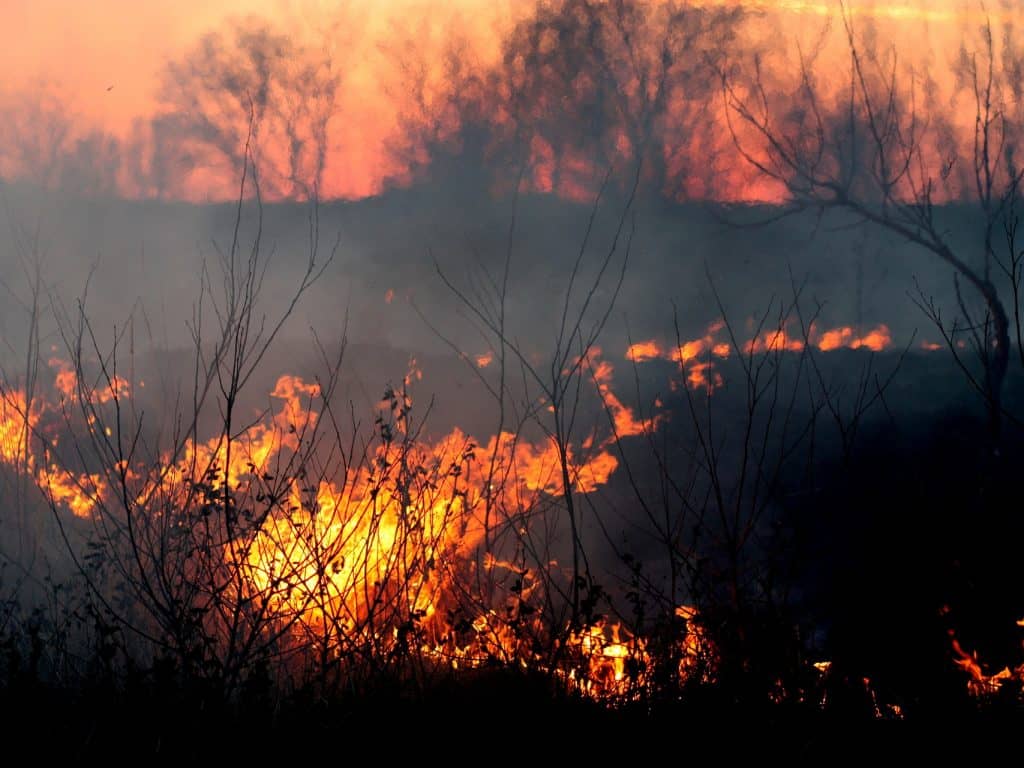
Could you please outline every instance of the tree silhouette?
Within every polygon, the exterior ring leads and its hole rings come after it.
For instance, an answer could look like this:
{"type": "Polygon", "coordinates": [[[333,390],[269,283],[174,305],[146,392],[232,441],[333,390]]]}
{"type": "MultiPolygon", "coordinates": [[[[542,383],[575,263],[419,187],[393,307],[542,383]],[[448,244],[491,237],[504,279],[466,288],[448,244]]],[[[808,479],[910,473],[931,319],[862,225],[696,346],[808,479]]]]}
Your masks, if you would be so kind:
{"type": "Polygon", "coordinates": [[[403,161],[422,167],[454,150],[465,160],[464,150],[475,151],[490,168],[511,168],[511,179],[499,178],[499,187],[514,183],[525,166],[528,187],[555,192],[583,201],[593,199],[608,167],[618,168],[622,190],[631,187],[633,162],[642,162],[644,186],[674,198],[696,197],[712,189],[717,168],[715,123],[707,117],[717,98],[715,71],[738,32],[742,9],[702,8],[679,2],[651,4],[629,0],[562,0],[552,3],[537,3],[504,35],[499,58],[494,65],[479,66],[468,41],[454,37],[439,69],[426,59],[425,49],[407,29],[404,35],[411,43],[398,58],[402,73],[403,139],[393,147],[403,161]]]}
{"type": "Polygon", "coordinates": [[[154,141],[164,147],[164,166],[156,171],[164,186],[176,182],[172,174],[176,166],[188,173],[204,167],[228,171],[243,166],[248,131],[254,128],[249,147],[261,191],[270,196],[310,201],[319,195],[327,162],[330,123],[337,115],[342,76],[329,46],[314,47],[272,29],[267,22],[253,18],[238,23],[230,33],[213,32],[205,35],[186,56],[168,65],[161,92],[165,112],[153,122],[154,141]]]}
{"type": "Polygon", "coordinates": [[[973,112],[973,129],[965,133],[925,108],[934,83],[903,65],[895,49],[879,49],[868,35],[859,35],[846,9],[842,18],[850,64],[837,97],[831,96],[835,73],[817,66],[814,54],[801,54],[798,84],[787,92],[773,85],[756,57],[751,68],[734,67],[721,73],[731,132],[740,156],[785,192],[789,211],[845,212],[855,219],[887,230],[922,248],[953,271],[958,306],[951,319],[932,298],[919,291],[915,300],[939,329],[960,366],[986,403],[993,441],[997,443],[1004,418],[1003,387],[1011,356],[1011,316],[1018,354],[1024,363],[1019,307],[1022,251],[1017,232],[1022,171],[1017,158],[1023,122],[1019,75],[1024,57],[1011,27],[998,42],[990,19],[982,26],[975,46],[964,42],[956,69],[960,97],[967,95],[973,112]],[[950,227],[940,204],[953,200],[971,204],[970,243],[950,227]],[[962,356],[969,343],[981,365],[979,375],[962,356]]]}

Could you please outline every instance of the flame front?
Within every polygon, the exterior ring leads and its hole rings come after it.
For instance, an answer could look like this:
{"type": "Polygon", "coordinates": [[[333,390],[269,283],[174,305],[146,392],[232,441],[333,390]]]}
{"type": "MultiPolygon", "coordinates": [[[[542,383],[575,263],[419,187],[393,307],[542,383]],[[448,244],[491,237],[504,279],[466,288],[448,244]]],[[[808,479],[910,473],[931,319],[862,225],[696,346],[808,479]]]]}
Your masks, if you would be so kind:
{"type": "MultiPolygon", "coordinates": [[[[523,555],[532,528],[551,525],[546,516],[565,494],[591,494],[605,486],[618,467],[617,440],[654,432],[664,414],[641,418],[614,393],[612,364],[594,347],[572,364],[591,385],[608,423],[563,448],[551,436],[532,441],[509,430],[479,441],[457,428],[436,440],[426,440],[411,426],[409,384],[422,376],[414,362],[400,389],[388,389],[378,409],[371,448],[362,460],[331,463],[318,447],[328,405],[319,386],[294,375],[280,376],[269,394],[274,407],[241,431],[220,430],[208,439],[185,438],[179,450],[149,465],[115,461],[103,472],[84,466],[74,470],[58,461],[58,426],[107,447],[122,439],[117,414],[135,394],[128,379],[102,376],[94,386],[82,382],[76,368],[56,358],[50,361],[56,402],[6,389],[0,402],[0,459],[32,478],[57,513],[64,508],[83,521],[111,520],[116,514],[180,528],[179,536],[196,538],[195,551],[181,566],[184,577],[201,573],[217,584],[215,600],[228,600],[236,612],[257,614],[286,647],[314,649],[324,658],[338,660],[411,649],[441,665],[464,669],[497,661],[548,670],[585,695],[600,699],[628,698],[647,686],[652,662],[648,639],[602,617],[579,626],[552,625],[542,597],[555,579],[568,579],[557,559],[531,561],[523,555]],[[565,649],[555,658],[539,653],[543,636],[565,649]],[[87,437],[76,433],[70,412],[81,413],[87,437]]],[[[703,336],[668,347],[652,340],[630,345],[626,356],[635,363],[661,358],[678,364],[688,387],[711,394],[724,383],[716,365],[734,352],[721,321],[710,324],[703,336]]],[[[702,631],[695,608],[681,607],[676,614],[682,627],[676,652],[680,680],[714,673],[714,649],[702,631]]],[[[840,348],[880,350],[892,344],[888,329],[881,325],[863,336],[846,327],[809,335],[810,343],[824,353],[840,348]]],[[[741,342],[745,353],[803,351],[804,343],[779,328],[741,342]]],[[[470,361],[481,369],[492,363],[493,352],[470,361]]]]}
{"type": "MultiPolygon", "coordinates": [[[[199,551],[220,540],[219,550],[185,564],[189,572],[234,573],[238,578],[214,577],[235,606],[252,606],[295,647],[315,648],[334,659],[366,649],[410,646],[443,664],[472,667],[493,659],[544,666],[551,663],[525,648],[519,623],[530,615],[532,633],[549,633],[533,604],[539,578],[523,561],[494,556],[493,540],[498,534],[524,536],[535,517],[563,493],[590,494],[605,484],[619,463],[610,451],[616,438],[635,435],[654,425],[642,423],[612,390],[613,369],[596,347],[576,365],[587,374],[611,420],[610,435],[593,433],[563,456],[552,438],[531,442],[507,430],[480,442],[457,428],[437,440],[425,441],[410,429],[408,384],[421,376],[414,364],[401,389],[387,389],[375,423],[376,442],[367,459],[347,465],[317,464],[316,437],[324,415],[314,404],[324,403],[319,387],[296,376],[280,376],[269,395],[275,405],[266,416],[234,435],[220,430],[207,440],[186,439],[177,454],[164,456],[152,466],[118,463],[106,472],[71,472],[56,459],[57,427],[73,433],[78,428],[69,413],[82,414],[88,439],[110,447],[121,437],[117,420],[106,420],[133,396],[129,381],[113,375],[93,387],[83,383],[72,364],[55,358],[50,361],[56,402],[27,399],[23,391],[4,391],[0,407],[0,456],[5,464],[32,477],[56,512],[66,509],[81,520],[102,524],[119,515],[189,526],[179,535],[200,537],[199,551]],[[495,585],[490,594],[471,597],[467,585],[482,576],[495,585]]],[[[565,680],[589,695],[605,697],[623,689],[627,656],[620,641],[596,643],[597,626],[572,633],[568,642],[582,672],[564,672],[565,680]],[[610,660],[617,670],[609,674],[603,665],[610,660]]],[[[600,624],[617,639],[624,627],[600,624]]]]}
{"type": "MultiPolygon", "coordinates": [[[[720,319],[709,325],[704,336],[667,346],[653,339],[629,344],[624,357],[636,364],[658,359],[676,363],[685,373],[688,387],[695,391],[702,390],[709,393],[721,387],[724,381],[720,373],[715,370],[715,361],[727,359],[733,350],[731,344],[720,337],[726,325],[720,319]]],[[[842,326],[821,332],[812,324],[807,334],[795,334],[783,327],[762,331],[742,343],[743,354],[748,356],[769,353],[801,353],[808,344],[822,352],[832,352],[840,349],[884,351],[892,347],[892,335],[887,325],[881,324],[863,334],[849,326],[842,326]]]]}

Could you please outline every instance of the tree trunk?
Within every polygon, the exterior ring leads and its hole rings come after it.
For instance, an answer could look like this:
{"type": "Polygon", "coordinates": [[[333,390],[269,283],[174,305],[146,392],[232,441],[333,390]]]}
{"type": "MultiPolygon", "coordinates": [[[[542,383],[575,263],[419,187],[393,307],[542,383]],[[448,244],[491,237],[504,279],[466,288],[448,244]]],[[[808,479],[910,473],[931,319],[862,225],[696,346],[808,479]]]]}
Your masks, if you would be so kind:
{"type": "Polygon", "coordinates": [[[1010,350],[1009,325],[1009,318],[995,287],[991,282],[985,281],[980,287],[993,323],[993,348],[984,351],[986,371],[987,403],[988,408],[990,434],[993,450],[998,449],[1001,437],[1002,415],[1002,391],[1008,367],[1010,350]]]}

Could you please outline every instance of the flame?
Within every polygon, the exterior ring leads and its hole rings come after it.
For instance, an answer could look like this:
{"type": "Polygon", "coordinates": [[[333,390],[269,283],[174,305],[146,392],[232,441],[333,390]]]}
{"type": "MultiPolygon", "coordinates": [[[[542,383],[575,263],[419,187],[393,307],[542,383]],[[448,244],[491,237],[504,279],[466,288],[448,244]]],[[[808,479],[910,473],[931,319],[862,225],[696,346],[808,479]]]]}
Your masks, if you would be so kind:
{"type": "MultiPolygon", "coordinates": [[[[654,425],[637,419],[631,408],[625,406],[612,390],[611,383],[613,372],[613,366],[608,362],[600,359],[601,351],[599,347],[592,347],[587,361],[591,370],[599,395],[614,423],[615,435],[620,438],[642,434],[653,429],[654,425]]],[[[614,435],[610,440],[605,442],[601,447],[606,447],[615,439],[614,435]]],[[[604,463],[608,465],[608,459],[604,459],[604,463]]]]}
{"type": "Polygon", "coordinates": [[[826,352],[842,348],[856,349],[865,348],[875,352],[883,351],[892,345],[892,338],[888,327],[883,323],[862,336],[858,336],[854,328],[847,326],[826,331],[817,341],[816,345],[821,351],[826,352]]]}
{"type": "Polygon", "coordinates": [[[881,325],[862,337],[853,339],[849,346],[852,349],[866,348],[874,352],[879,352],[889,348],[893,342],[889,328],[885,325],[881,325]]]}
{"type": "Polygon", "coordinates": [[[572,679],[576,688],[586,694],[596,698],[624,697],[642,687],[645,682],[645,673],[650,664],[650,659],[643,639],[630,636],[619,623],[606,623],[602,620],[570,635],[567,645],[585,660],[584,672],[579,679],[574,673],[572,679]]]}
{"type": "MultiPolygon", "coordinates": [[[[725,321],[717,320],[709,325],[704,336],[668,347],[653,339],[629,344],[625,354],[626,359],[638,363],[661,359],[677,363],[685,374],[687,386],[694,391],[702,390],[711,393],[722,386],[724,382],[720,373],[715,370],[715,359],[724,360],[731,355],[732,345],[715,337],[725,329],[725,321]]],[[[822,352],[831,352],[843,348],[856,350],[866,349],[877,353],[892,347],[892,333],[886,324],[880,324],[862,335],[851,326],[841,326],[820,333],[813,325],[807,335],[811,344],[822,352]]],[[[805,347],[804,338],[790,335],[785,328],[764,331],[741,344],[746,355],[787,352],[802,352],[805,347]]]]}
{"type": "Polygon", "coordinates": [[[758,336],[746,342],[744,346],[744,353],[749,355],[770,352],[801,352],[805,347],[804,339],[790,336],[785,329],[777,329],[763,332],[758,336]]]}
{"type": "MultiPolygon", "coordinates": [[[[161,508],[202,518],[232,510],[243,520],[218,555],[239,572],[238,601],[257,602],[296,638],[314,642],[330,653],[341,653],[358,642],[407,643],[414,634],[422,652],[452,666],[475,666],[493,658],[541,664],[524,648],[509,611],[526,616],[537,582],[515,564],[492,556],[476,557],[488,529],[483,510],[500,510],[518,526],[528,524],[528,511],[565,492],[559,447],[551,438],[532,442],[506,431],[479,442],[457,428],[436,440],[426,441],[408,432],[407,418],[412,402],[406,387],[423,376],[413,359],[400,389],[386,391],[377,423],[381,437],[369,461],[315,479],[287,470],[291,457],[301,452],[320,422],[320,386],[295,375],[280,375],[269,394],[274,405],[265,416],[231,438],[219,433],[200,441],[187,440],[178,458],[166,456],[155,467],[117,465],[112,474],[72,472],[49,454],[43,423],[49,415],[68,416],[67,402],[84,398],[85,428],[98,435],[111,433],[102,416],[131,392],[117,376],[95,386],[84,385],[73,366],[56,358],[50,362],[57,405],[40,398],[30,404],[21,390],[4,390],[0,406],[0,459],[29,473],[54,508],[84,519],[107,514],[121,502],[137,506],[144,514],[161,515],[161,508]],[[519,580],[535,582],[514,590],[514,600],[502,609],[479,605],[467,635],[454,630],[449,616],[465,589],[461,582],[469,565],[500,573],[519,573],[519,580]],[[412,619],[413,627],[376,625],[382,606],[412,619]]],[[[568,445],[566,473],[573,493],[590,494],[606,484],[619,463],[610,450],[617,436],[635,435],[653,426],[640,421],[612,390],[613,368],[595,347],[578,364],[589,370],[598,396],[613,421],[612,435],[594,432],[579,445],[568,445]]],[[[603,622],[569,634],[577,671],[564,674],[588,695],[603,698],[625,691],[631,658],[643,659],[643,639],[631,638],[622,626],[603,622]]]]}
{"type": "Polygon", "coordinates": [[[482,369],[487,367],[494,361],[494,355],[493,351],[489,350],[480,354],[475,357],[476,366],[482,369]]]}
{"type": "MultiPolygon", "coordinates": [[[[566,656],[551,669],[523,637],[524,625],[537,637],[555,630],[538,617],[544,595],[539,574],[514,558],[500,557],[485,547],[494,513],[524,536],[536,511],[561,493],[592,494],[606,485],[618,467],[615,440],[656,430],[661,414],[645,419],[621,400],[613,387],[614,369],[597,346],[573,363],[584,370],[609,418],[607,429],[594,429],[561,453],[553,439],[530,440],[507,431],[480,441],[457,428],[428,441],[407,424],[412,399],[407,388],[423,374],[412,359],[400,389],[387,389],[376,419],[378,439],[366,461],[314,477],[288,469],[294,456],[302,454],[324,419],[321,387],[296,375],[280,375],[269,393],[273,407],[240,433],[186,441],[179,456],[165,456],[155,467],[118,465],[107,475],[62,466],[48,419],[67,414],[69,401],[80,403],[85,429],[98,436],[111,434],[104,418],[134,394],[125,379],[111,376],[89,385],[68,362],[51,359],[52,397],[28,398],[22,389],[0,389],[0,461],[32,477],[54,508],[84,519],[96,519],[114,505],[127,502],[150,515],[166,508],[184,516],[234,513],[245,521],[211,556],[231,565],[241,577],[231,587],[240,603],[259,605],[303,647],[311,644],[337,659],[365,643],[392,649],[411,645],[439,664],[462,668],[499,662],[548,669],[584,695],[607,701],[629,699],[653,682],[650,640],[604,617],[563,634],[566,656]],[[470,583],[484,575],[505,585],[486,600],[463,601],[470,583]],[[123,478],[124,488],[109,486],[116,477],[123,478]],[[381,613],[406,620],[381,620],[381,613]]],[[[713,361],[729,357],[733,347],[719,339],[724,323],[709,324],[703,337],[667,346],[653,340],[630,345],[626,356],[635,362],[663,359],[683,366],[690,387],[722,386],[713,361]]],[[[717,654],[694,607],[680,606],[675,610],[682,627],[677,642],[679,680],[713,679],[717,654]]],[[[892,343],[888,328],[880,326],[861,336],[845,326],[812,335],[812,345],[824,352],[841,348],[877,350],[892,343]]],[[[986,674],[975,654],[967,654],[954,639],[955,662],[969,675],[971,690],[979,695],[994,692],[1008,679],[1024,679],[1024,668],[986,674]]],[[[805,349],[781,330],[749,338],[744,347],[780,352],[805,349]]],[[[880,715],[900,716],[898,710],[875,703],[880,715]]],[[[827,675],[828,661],[813,666],[827,675]]],[[[556,574],[561,566],[553,560],[547,564],[556,574]]]]}
{"type": "Polygon", "coordinates": [[[39,416],[38,411],[30,411],[24,392],[18,391],[2,391],[0,398],[0,456],[6,464],[17,464],[30,458],[26,454],[26,441],[30,433],[38,422],[39,416]]]}
{"type": "MultiPolygon", "coordinates": [[[[974,697],[981,698],[993,695],[999,692],[1005,683],[1012,681],[1024,687],[1024,663],[1012,669],[1007,665],[995,673],[986,673],[976,651],[967,652],[958,639],[954,630],[949,631],[953,656],[953,663],[968,675],[967,688],[969,693],[974,697]]],[[[1015,623],[1016,627],[1024,628],[1024,617],[1015,623]]],[[[949,606],[943,606],[942,614],[946,616],[949,612],[949,606]]]]}
{"type": "Polygon", "coordinates": [[[680,341],[671,347],[664,346],[656,340],[641,341],[630,345],[626,352],[626,359],[637,363],[660,359],[678,364],[685,374],[687,385],[690,389],[711,392],[723,385],[722,377],[715,370],[711,357],[722,359],[728,358],[731,352],[731,347],[727,342],[716,341],[714,337],[725,327],[723,321],[715,321],[709,325],[704,336],[700,338],[686,341],[680,341]]]}
{"type": "MultiPolygon", "coordinates": [[[[584,661],[579,674],[574,670],[569,677],[576,689],[598,700],[624,700],[636,695],[650,682],[650,672],[653,661],[649,652],[647,640],[630,632],[620,623],[601,619],[568,636],[567,647],[584,661]]],[[[697,609],[684,605],[676,608],[675,615],[682,621],[684,628],[675,650],[679,658],[678,675],[681,681],[691,680],[699,674],[705,682],[713,681],[717,662],[715,650],[700,622],[697,609]]]]}
{"type": "MultiPolygon", "coordinates": [[[[124,378],[116,374],[105,377],[98,386],[86,386],[90,402],[94,404],[104,404],[119,399],[124,399],[130,395],[130,383],[124,378]]],[[[76,373],[69,362],[60,358],[53,357],[48,360],[48,366],[55,372],[54,387],[66,400],[73,401],[78,398],[80,390],[78,378],[76,373]]],[[[141,387],[145,385],[140,382],[141,387]]]]}
{"type": "Polygon", "coordinates": [[[649,340],[631,344],[628,348],[626,354],[626,359],[636,363],[662,358],[665,354],[658,342],[654,340],[649,340]]]}
{"type": "Polygon", "coordinates": [[[1014,673],[1007,666],[993,674],[986,674],[980,663],[976,652],[968,653],[964,650],[958,640],[954,637],[951,641],[955,657],[953,662],[969,676],[968,689],[972,696],[980,697],[994,694],[998,692],[1006,681],[1016,678],[1024,680],[1024,665],[1014,673]]]}

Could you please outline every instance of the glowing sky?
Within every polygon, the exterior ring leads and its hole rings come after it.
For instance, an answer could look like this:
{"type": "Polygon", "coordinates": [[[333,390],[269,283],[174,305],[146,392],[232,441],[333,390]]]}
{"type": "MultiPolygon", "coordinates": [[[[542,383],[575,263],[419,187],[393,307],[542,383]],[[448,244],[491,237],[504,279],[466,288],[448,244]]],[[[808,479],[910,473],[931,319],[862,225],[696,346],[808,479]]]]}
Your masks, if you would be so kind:
{"type": "MultiPolygon", "coordinates": [[[[4,0],[0,9],[0,70],[5,73],[6,88],[17,90],[41,79],[60,84],[70,95],[77,110],[116,129],[133,116],[152,109],[155,85],[163,64],[228,17],[249,14],[269,16],[314,18],[339,3],[314,0],[75,0],[4,0]]],[[[472,18],[507,16],[509,3],[496,3],[491,0],[450,0],[432,3],[419,0],[355,0],[349,3],[358,13],[369,15],[378,33],[383,32],[382,16],[446,12],[456,7],[472,18]]],[[[955,27],[974,3],[919,0],[876,2],[855,1],[848,6],[855,12],[898,21],[913,21],[915,34],[919,34],[921,20],[955,27]]],[[[835,11],[836,2],[805,2],[801,0],[743,0],[742,5],[768,11],[779,10],[813,18],[835,11]]],[[[712,0],[707,5],[729,4],[712,0]]]]}
{"type": "Polygon", "coordinates": [[[5,74],[0,89],[16,92],[40,82],[56,85],[68,96],[78,114],[101,122],[109,129],[125,128],[132,117],[152,111],[159,76],[167,61],[187,50],[199,37],[232,17],[255,15],[286,23],[315,24],[318,17],[329,16],[338,6],[348,6],[367,32],[366,50],[372,50],[386,33],[388,19],[467,11],[474,16],[484,14],[495,21],[502,17],[504,3],[491,0],[451,0],[435,3],[418,0],[353,0],[348,3],[328,0],[4,0],[0,5],[0,70],[5,74]]]}
{"type": "MultiPolygon", "coordinates": [[[[331,17],[346,19],[347,104],[359,107],[359,119],[346,122],[344,143],[359,148],[352,161],[370,174],[381,153],[381,126],[395,123],[395,108],[377,70],[385,66],[387,45],[392,45],[395,22],[410,30],[424,23],[442,36],[455,26],[474,37],[479,51],[497,51],[498,32],[533,5],[533,0],[193,0],[4,0],[0,4],[0,97],[23,94],[43,84],[56,92],[79,124],[124,136],[134,118],[152,115],[158,106],[157,89],[167,61],[181,57],[203,34],[223,27],[225,20],[246,15],[261,15],[287,30],[309,31],[331,17]],[[338,16],[339,6],[348,10],[338,16]]],[[[980,3],[963,0],[848,0],[846,7],[855,15],[875,18],[880,33],[892,38],[897,46],[919,56],[934,52],[954,56],[966,27],[981,19],[980,3]]],[[[796,0],[739,0],[740,5],[783,21],[782,28],[795,37],[810,37],[822,28],[824,16],[836,13],[840,3],[796,0]]],[[[1024,15],[1024,0],[989,3],[994,16],[1024,15]]],[[[699,0],[695,4],[713,6],[736,4],[737,0],[699,0]]],[[[840,35],[831,35],[835,53],[842,53],[840,35]]]]}

